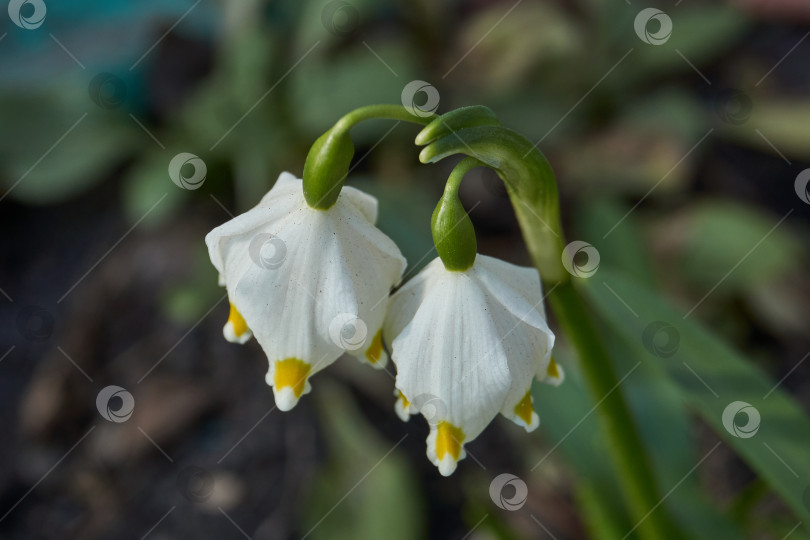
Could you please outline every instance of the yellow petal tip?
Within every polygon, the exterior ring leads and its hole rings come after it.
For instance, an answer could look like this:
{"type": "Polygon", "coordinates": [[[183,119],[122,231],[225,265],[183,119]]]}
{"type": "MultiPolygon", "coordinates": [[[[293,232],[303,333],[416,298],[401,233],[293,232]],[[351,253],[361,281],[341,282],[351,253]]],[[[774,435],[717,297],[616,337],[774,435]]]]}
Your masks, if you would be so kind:
{"type": "Polygon", "coordinates": [[[303,393],[304,395],[307,385],[307,379],[311,370],[311,366],[302,360],[295,358],[288,358],[274,363],[272,374],[272,383],[277,405],[282,410],[289,410],[295,405],[303,393]]]}
{"type": "Polygon", "coordinates": [[[249,340],[252,334],[244,319],[232,303],[231,302],[229,317],[223,329],[223,335],[229,342],[242,344],[249,340]]]}
{"type": "Polygon", "coordinates": [[[429,446],[429,456],[435,465],[439,468],[439,472],[444,476],[448,476],[454,472],[457,466],[457,462],[465,456],[463,445],[465,438],[463,431],[458,427],[446,421],[441,421],[431,432],[428,442],[429,446]]]}
{"type": "Polygon", "coordinates": [[[529,390],[517,405],[513,409],[514,416],[512,418],[516,423],[524,427],[528,431],[532,431],[538,427],[539,423],[539,418],[533,408],[533,403],[531,394],[531,390],[529,390]]]}
{"type": "Polygon", "coordinates": [[[395,389],[394,394],[397,398],[395,405],[395,411],[401,420],[407,422],[410,417],[410,403],[403,393],[397,389],[395,389]]]}
{"type": "Polygon", "coordinates": [[[382,330],[380,329],[373,339],[370,346],[365,350],[365,359],[371,364],[376,367],[381,367],[386,363],[385,361],[381,362],[380,361],[384,356],[384,352],[382,340],[382,330]]]}
{"type": "Polygon", "coordinates": [[[560,378],[560,372],[557,364],[553,358],[551,358],[546,371],[548,376],[552,378],[560,378]]]}
{"type": "Polygon", "coordinates": [[[559,386],[564,380],[565,376],[563,369],[555,361],[553,357],[549,361],[546,371],[545,377],[542,377],[543,381],[551,384],[555,386],[559,386]]]}
{"type": "Polygon", "coordinates": [[[437,434],[436,451],[438,459],[442,459],[445,454],[450,454],[455,459],[459,459],[463,442],[465,437],[462,430],[446,421],[441,421],[437,427],[437,434]]]}

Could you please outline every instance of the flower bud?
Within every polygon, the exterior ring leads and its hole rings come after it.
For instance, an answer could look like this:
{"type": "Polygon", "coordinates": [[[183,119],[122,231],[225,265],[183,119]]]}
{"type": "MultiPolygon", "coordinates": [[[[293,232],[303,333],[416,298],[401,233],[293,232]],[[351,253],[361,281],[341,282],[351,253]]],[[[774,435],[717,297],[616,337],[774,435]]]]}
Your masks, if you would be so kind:
{"type": "Polygon", "coordinates": [[[303,188],[305,199],[310,207],[324,210],[329,208],[335,204],[345,181],[354,152],[353,144],[347,130],[340,130],[333,127],[318,138],[312,146],[305,161],[303,177],[303,188]]]}
{"type": "Polygon", "coordinates": [[[477,250],[477,243],[473,225],[458,196],[458,189],[461,180],[468,170],[480,164],[477,160],[468,157],[450,175],[443,195],[432,214],[431,225],[433,240],[438,253],[447,270],[456,271],[464,271],[471,267],[475,261],[477,250]]]}

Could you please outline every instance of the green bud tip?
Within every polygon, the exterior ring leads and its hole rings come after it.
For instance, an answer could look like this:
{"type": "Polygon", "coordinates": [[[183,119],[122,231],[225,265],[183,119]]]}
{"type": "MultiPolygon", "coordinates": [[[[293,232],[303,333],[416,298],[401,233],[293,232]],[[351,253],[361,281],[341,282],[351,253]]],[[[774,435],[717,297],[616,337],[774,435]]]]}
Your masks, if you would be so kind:
{"type": "Polygon", "coordinates": [[[325,210],[334,205],[337,200],[348,173],[350,164],[354,153],[354,147],[348,132],[335,126],[318,138],[312,146],[305,161],[303,177],[303,188],[305,199],[310,207],[325,210]]]}
{"type": "Polygon", "coordinates": [[[448,179],[444,193],[433,213],[431,221],[431,227],[434,244],[441,259],[446,269],[452,271],[464,271],[473,266],[477,253],[477,243],[473,225],[458,196],[459,185],[465,174],[471,169],[484,164],[473,158],[465,158],[455,168],[448,179]]]}

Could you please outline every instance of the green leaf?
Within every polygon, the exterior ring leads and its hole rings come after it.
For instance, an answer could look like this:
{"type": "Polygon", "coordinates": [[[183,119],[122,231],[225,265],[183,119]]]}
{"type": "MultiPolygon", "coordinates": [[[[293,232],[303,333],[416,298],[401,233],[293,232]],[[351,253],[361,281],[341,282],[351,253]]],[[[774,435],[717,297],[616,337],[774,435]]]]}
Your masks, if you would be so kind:
{"type": "Polygon", "coordinates": [[[762,96],[752,96],[754,102],[749,119],[743,126],[722,126],[723,133],[728,137],[754,147],[767,154],[777,155],[774,148],[785,155],[799,160],[806,159],[807,149],[810,145],[810,130],[806,129],[810,122],[810,102],[806,99],[770,98],[762,96]]]}
{"type": "MultiPolygon", "coordinates": [[[[404,82],[413,79],[413,61],[403,43],[396,41],[387,43],[372,42],[368,45],[386,62],[382,62],[361,43],[338,56],[329,56],[325,45],[321,45],[289,75],[290,105],[302,130],[315,134],[322,133],[328,126],[324,119],[336,119],[354,109],[373,103],[400,103],[404,82]],[[396,72],[398,76],[394,76],[386,65],[396,72]]],[[[352,138],[357,145],[377,143],[393,122],[382,121],[369,126],[361,125],[352,131],[352,138]]]]}
{"type": "Polygon", "coordinates": [[[606,267],[621,270],[648,285],[652,285],[654,281],[652,268],[641,243],[641,239],[636,227],[628,226],[614,226],[622,220],[630,208],[609,199],[594,199],[581,200],[576,210],[575,221],[575,230],[578,239],[586,241],[596,247],[600,255],[600,268],[606,267]],[[612,230],[611,234],[605,237],[605,231],[612,230]]]}
{"type": "MultiPolygon", "coordinates": [[[[577,492],[589,531],[596,538],[620,538],[634,527],[615,492],[618,479],[605,456],[606,439],[601,431],[593,401],[584,387],[576,369],[563,357],[568,379],[558,390],[538,382],[533,389],[535,406],[541,416],[541,435],[558,446],[578,475],[577,492]]],[[[682,475],[698,461],[697,449],[689,433],[688,415],[677,391],[663,375],[643,364],[637,365],[648,354],[646,350],[613,333],[603,332],[605,340],[620,376],[630,374],[621,384],[639,428],[640,433],[652,459],[655,474],[664,492],[681,480],[682,475]]],[[[741,538],[730,521],[715,508],[701,490],[697,477],[687,477],[665,502],[692,538],[710,540],[720,533],[723,538],[741,538]]]]}
{"type": "Polygon", "coordinates": [[[585,522],[594,538],[620,538],[623,534],[611,536],[610,532],[629,531],[632,526],[629,516],[616,492],[619,480],[605,454],[606,438],[601,430],[598,415],[594,413],[594,403],[582,380],[578,371],[571,363],[566,350],[557,347],[554,358],[566,367],[566,379],[562,387],[555,388],[543,383],[536,382],[532,389],[534,406],[540,416],[539,436],[551,443],[550,448],[537,457],[529,467],[537,475],[539,468],[548,467],[555,461],[557,449],[575,471],[579,480],[575,485],[577,497],[582,504],[585,522]]]}
{"type": "Polygon", "coordinates": [[[591,537],[598,540],[611,540],[622,537],[631,527],[626,515],[619,514],[617,510],[610,507],[615,505],[616,499],[612,496],[612,491],[607,485],[597,486],[591,479],[581,478],[576,485],[576,496],[579,508],[583,511],[588,531],[591,537]]]}
{"type": "Polygon", "coordinates": [[[801,245],[791,234],[787,227],[774,227],[774,218],[748,206],[726,201],[709,200],[694,204],[678,219],[684,240],[682,259],[682,270],[701,288],[709,288],[717,285],[719,269],[735,269],[723,282],[718,291],[736,290],[764,285],[770,280],[783,276],[800,262],[801,245]]]}
{"type": "Polygon", "coordinates": [[[165,152],[155,150],[145,156],[133,167],[129,170],[125,178],[123,190],[123,199],[124,211],[128,219],[132,222],[140,222],[149,227],[163,223],[173,216],[184,200],[194,196],[195,192],[182,189],[173,183],[168,171],[168,167],[172,156],[165,152]]]}
{"type": "MultiPolygon", "coordinates": [[[[649,353],[637,340],[629,340],[614,332],[602,330],[602,337],[619,374],[632,373],[622,385],[645,445],[649,452],[658,482],[665,487],[675,485],[699,458],[694,440],[689,436],[690,428],[687,410],[676,388],[660,370],[651,369],[647,364],[649,353]]],[[[603,232],[609,230],[625,216],[628,208],[609,200],[587,202],[578,213],[576,223],[581,238],[590,239],[601,254],[600,267],[596,280],[607,269],[619,270],[639,284],[650,287],[654,283],[653,272],[637,228],[633,226],[618,227],[607,238],[603,238],[603,232]]],[[[696,476],[688,476],[667,500],[667,505],[679,519],[692,538],[711,538],[719,535],[725,538],[740,538],[741,534],[732,524],[708,499],[701,489],[696,476]]],[[[626,529],[618,537],[623,536],[626,529]]]]}
{"type": "MultiPolygon", "coordinates": [[[[636,50],[629,60],[635,65],[632,72],[643,74],[644,79],[659,76],[672,76],[673,72],[682,72],[698,78],[701,76],[694,72],[695,67],[700,68],[730,48],[743,34],[750,25],[749,21],[740,10],[727,5],[708,6],[704,5],[683,5],[676,9],[664,9],[672,22],[672,34],[666,42],[659,45],[651,45],[643,42],[634,35],[634,19],[623,31],[626,36],[632,36],[636,50]]],[[[655,21],[650,21],[648,25],[651,32],[656,32],[655,21]]],[[[634,9],[633,18],[637,15],[634,9]]]]}
{"type": "Polygon", "coordinates": [[[793,398],[781,390],[775,382],[758,368],[712,335],[693,319],[684,319],[684,315],[634,280],[606,269],[600,269],[599,278],[590,280],[580,288],[612,331],[628,342],[649,349],[644,365],[652,369],[659,370],[668,376],[682,397],[781,497],[803,522],[810,520],[810,510],[806,501],[810,476],[810,462],[807,458],[807,450],[810,445],[810,421],[793,398]],[[729,431],[724,425],[723,415],[736,401],[748,404],[757,410],[762,420],[753,436],[747,436],[738,427],[747,420],[743,412],[733,417],[734,425],[726,419],[729,431]],[[659,321],[674,329],[677,343],[663,335],[651,335],[652,324],[659,321]],[[659,356],[651,353],[657,348],[659,356]],[[631,313],[628,306],[639,316],[631,313]]]}
{"type": "Polygon", "coordinates": [[[4,115],[3,123],[11,129],[0,140],[0,175],[3,179],[2,190],[14,189],[10,192],[13,198],[27,203],[40,204],[57,203],[77,194],[105,178],[104,174],[146,142],[146,135],[121,111],[101,110],[92,103],[86,93],[86,88],[76,80],[54,81],[54,87],[64,91],[60,94],[28,94],[0,96],[0,108],[4,115]]]}
{"type": "Polygon", "coordinates": [[[625,336],[612,332],[603,331],[602,335],[619,373],[632,373],[622,384],[634,417],[638,423],[642,438],[650,456],[656,477],[663,494],[678,484],[677,489],[670,494],[665,503],[690,538],[710,540],[719,536],[725,539],[742,538],[741,534],[710,500],[702,489],[697,475],[684,476],[701,458],[694,440],[690,437],[691,427],[687,410],[676,387],[662,374],[647,363],[649,353],[638,340],[630,341],[625,336]]]}

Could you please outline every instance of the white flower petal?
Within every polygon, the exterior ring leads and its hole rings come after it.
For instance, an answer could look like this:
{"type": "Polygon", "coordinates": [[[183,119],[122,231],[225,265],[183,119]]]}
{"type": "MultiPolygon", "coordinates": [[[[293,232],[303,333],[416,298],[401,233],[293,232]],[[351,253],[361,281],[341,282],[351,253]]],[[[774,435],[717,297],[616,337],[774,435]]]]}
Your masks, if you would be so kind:
{"type": "Polygon", "coordinates": [[[235,331],[233,323],[231,321],[227,321],[223,328],[223,335],[227,341],[232,343],[243,344],[250,340],[252,336],[252,332],[248,330],[240,334],[235,331]]]}
{"type": "Polygon", "coordinates": [[[383,327],[383,338],[385,343],[389,344],[389,349],[393,341],[411,321],[416,312],[425,299],[427,277],[433,273],[433,268],[437,262],[441,265],[441,261],[437,257],[420,272],[395,292],[390,300],[383,327]],[[396,306],[393,305],[396,298],[396,306]]]}
{"type": "Polygon", "coordinates": [[[488,289],[489,293],[498,299],[498,303],[514,315],[518,320],[550,334],[553,341],[553,334],[549,331],[543,307],[542,285],[537,272],[535,268],[520,267],[495,258],[478,254],[473,269],[480,283],[488,289]]]}
{"type": "Polygon", "coordinates": [[[547,325],[543,307],[543,299],[540,279],[536,269],[519,267],[494,258],[478,255],[475,266],[475,271],[482,285],[499,300],[499,305],[493,311],[493,318],[502,338],[512,380],[510,390],[505,399],[502,414],[528,431],[533,431],[539,424],[539,418],[532,406],[531,387],[535,375],[548,369],[555,337],[547,325]]]}
{"type": "Polygon", "coordinates": [[[360,190],[346,185],[341,192],[340,197],[343,197],[360,211],[370,223],[375,224],[377,220],[378,210],[378,202],[375,197],[360,190]]]}
{"type": "Polygon", "coordinates": [[[443,474],[450,474],[455,467],[455,462],[463,458],[463,443],[476,437],[500,410],[511,384],[507,364],[496,360],[504,355],[496,330],[488,313],[490,308],[483,290],[476,284],[468,273],[448,272],[441,266],[431,264],[423,272],[423,280],[405,286],[392,297],[391,312],[394,318],[386,329],[386,335],[395,335],[392,345],[393,357],[397,367],[397,387],[417,410],[424,415],[432,427],[428,442],[428,456],[443,474]],[[403,316],[410,315],[411,320],[399,330],[403,316]]]}
{"type": "Polygon", "coordinates": [[[273,191],[272,189],[265,197],[262,203],[209,232],[205,239],[212,263],[221,274],[226,274],[225,261],[231,259],[229,251],[246,240],[246,236],[260,228],[266,228],[267,224],[287,218],[294,212],[303,208],[306,204],[302,197],[289,193],[274,200],[274,204],[268,206],[265,201],[273,191]]]}
{"type": "Polygon", "coordinates": [[[432,261],[422,272],[393,295],[384,327],[384,336],[391,346],[393,360],[397,368],[397,388],[401,395],[396,407],[402,417],[420,410],[431,425],[427,454],[443,475],[450,474],[464,454],[463,444],[475,438],[499,412],[532,431],[540,422],[531,405],[530,384],[539,371],[548,367],[554,338],[545,321],[539,277],[533,269],[520,268],[479,254],[473,267],[463,272],[447,271],[439,259],[432,261]]]}
{"type": "Polygon", "coordinates": [[[302,189],[302,183],[296,176],[286,171],[281,173],[272,188],[262,198],[258,206],[262,206],[275,205],[278,200],[283,197],[292,196],[297,198],[302,189]]]}
{"type": "Polygon", "coordinates": [[[346,351],[381,367],[387,360],[377,337],[382,324],[390,288],[400,280],[406,262],[392,241],[369,221],[371,206],[376,214],[376,201],[369,196],[344,190],[333,207],[327,210],[316,210],[306,205],[300,180],[283,174],[276,185],[256,208],[209,233],[206,240],[213,263],[219,260],[229,297],[265,352],[270,363],[266,379],[273,388],[278,407],[288,411],[308,390],[310,377],[333,362],[346,351]]]}

